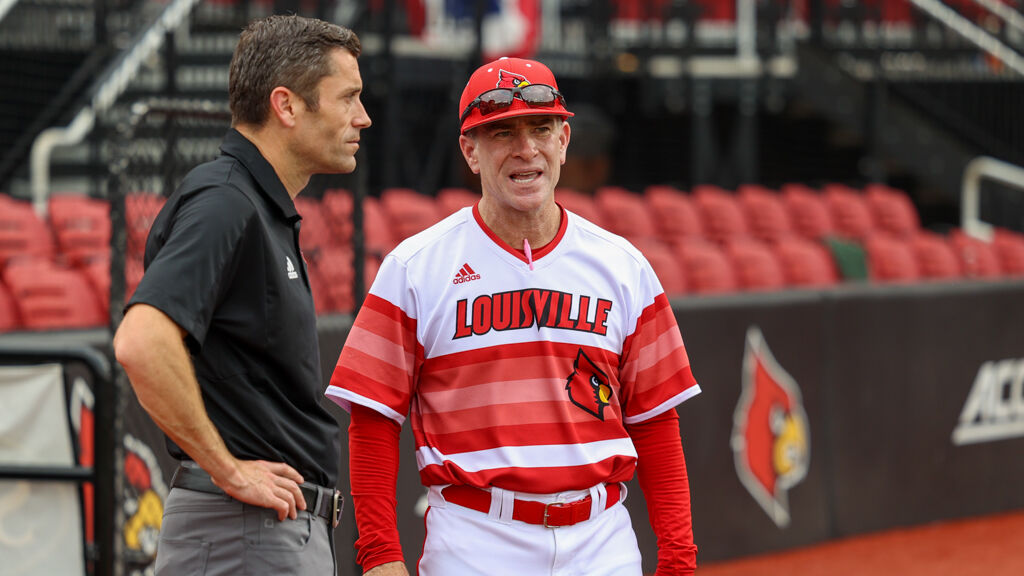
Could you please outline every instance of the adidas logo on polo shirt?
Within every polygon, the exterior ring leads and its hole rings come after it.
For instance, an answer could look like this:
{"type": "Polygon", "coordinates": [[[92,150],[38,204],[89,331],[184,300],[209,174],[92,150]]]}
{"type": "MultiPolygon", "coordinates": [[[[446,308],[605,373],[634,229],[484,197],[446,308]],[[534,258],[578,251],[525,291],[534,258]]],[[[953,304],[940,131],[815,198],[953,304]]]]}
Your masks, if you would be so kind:
{"type": "Polygon", "coordinates": [[[286,256],[286,268],[289,279],[298,279],[298,274],[290,258],[286,256]]]}
{"type": "Polygon", "coordinates": [[[480,274],[477,274],[466,262],[453,279],[453,284],[459,284],[476,280],[481,278],[480,274]]]}

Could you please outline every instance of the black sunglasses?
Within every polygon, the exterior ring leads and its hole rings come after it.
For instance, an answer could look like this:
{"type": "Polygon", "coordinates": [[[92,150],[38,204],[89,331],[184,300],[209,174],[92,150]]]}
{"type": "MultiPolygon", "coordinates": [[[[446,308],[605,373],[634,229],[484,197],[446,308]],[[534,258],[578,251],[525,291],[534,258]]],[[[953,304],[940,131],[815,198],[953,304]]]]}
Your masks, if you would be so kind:
{"type": "Polygon", "coordinates": [[[460,118],[460,122],[465,120],[474,107],[479,108],[481,115],[485,116],[509,108],[517,96],[530,107],[551,107],[557,102],[564,106],[565,102],[564,97],[553,87],[543,84],[529,84],[523,87],[507,88],[496,88],[485,92],[472,101],[465,109],[460,118]]]}

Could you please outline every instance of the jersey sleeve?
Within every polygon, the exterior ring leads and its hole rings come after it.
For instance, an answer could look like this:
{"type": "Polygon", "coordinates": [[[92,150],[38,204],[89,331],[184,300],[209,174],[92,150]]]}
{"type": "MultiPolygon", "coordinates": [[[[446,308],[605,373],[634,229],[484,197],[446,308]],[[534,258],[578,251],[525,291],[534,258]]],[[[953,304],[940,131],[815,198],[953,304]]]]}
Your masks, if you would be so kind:
{"type": "Polygon", "coordinates": [[[402,424],[409,411],[410,402],[415,390],[416,375],[423,358],[423,348],[417,338],[416,303],[415,294],[408,280],[405,265],[393,255],[389,255],[384,261],[348,335],[325,394],[348,412],[353,403],[370,408],[402,424]]]}
{"type": "Polygon", "coordinates": [[[231,188],[208,188],[183,199],[173,215],[173,223],[162,243],[154,248],[143,277],[127,306],[143,303],[153,306],[169,316],[177,325],[187,332],[193,345],[202,346],[218,305],[227,291],[236,272],[239,251],[246,235],[246,230],[253,218],[258,218],[255,208],[243,194],[231,188]]]}
{"type": "Polygon", "coordinates": [[[690,364],[676,319],[671,306],[659,282],[649,264],[645,261],[641,271],[635,307],[639,310],[633,332],[624,340],[620,372],[620,380],[623,384],[625,402],[624,409],[624,423],[631,424],[642,422],[676,406],[699,393],[700,389],[691,371],[690,364]]]}

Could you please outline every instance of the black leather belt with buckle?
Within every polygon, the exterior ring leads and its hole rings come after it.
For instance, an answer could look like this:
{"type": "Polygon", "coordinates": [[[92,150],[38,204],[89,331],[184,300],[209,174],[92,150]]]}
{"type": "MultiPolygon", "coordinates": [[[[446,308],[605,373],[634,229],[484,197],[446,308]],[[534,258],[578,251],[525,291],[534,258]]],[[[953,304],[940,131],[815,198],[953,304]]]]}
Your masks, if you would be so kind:
{"type": "MultiPolygon", "coordinates": [[[[312,512],[330,522],[333,528],[339,525],[343,509],[344,499],[340,491],[308,483],[298,485],[305,499],[306,510],[312,512]]],[[[214,484],[208,473],[193,464],[183,464],[176,469],[171,482],[171,486],[205,493],[226,495],[224,491],[214,484]]]]}

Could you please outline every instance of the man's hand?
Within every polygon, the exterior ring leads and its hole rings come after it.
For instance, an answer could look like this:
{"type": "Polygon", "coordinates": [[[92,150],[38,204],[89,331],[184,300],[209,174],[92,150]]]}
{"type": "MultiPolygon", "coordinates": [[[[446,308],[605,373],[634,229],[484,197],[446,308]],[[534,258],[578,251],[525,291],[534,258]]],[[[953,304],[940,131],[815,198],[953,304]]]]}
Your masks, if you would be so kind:
{"type": "Polygon", "coordinates": [[[379,565],[364,573],[364,576],[409,576],[406,566],[403,562],[391,562],[379,565]]]}
{"type": "Polygon", "coordinates": [[[297,519],[297,510],[306,510],[305,500],[299,486],[304,480],[297,471],[285,463],[256,460],[237,460],[236,465],[236,472],[228,478],[217,478],[211,474],[214,483],[234,499],[256,506],[276,510],[280,522],[286,518],[297,519]]]}

